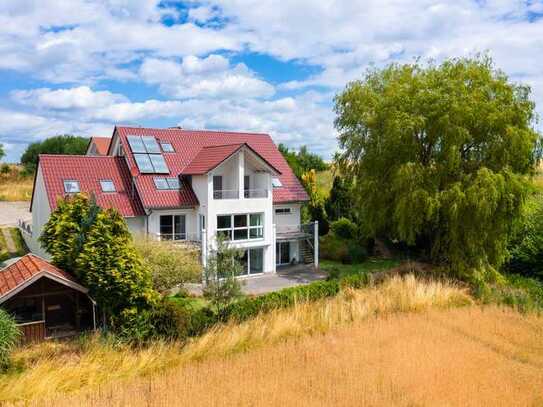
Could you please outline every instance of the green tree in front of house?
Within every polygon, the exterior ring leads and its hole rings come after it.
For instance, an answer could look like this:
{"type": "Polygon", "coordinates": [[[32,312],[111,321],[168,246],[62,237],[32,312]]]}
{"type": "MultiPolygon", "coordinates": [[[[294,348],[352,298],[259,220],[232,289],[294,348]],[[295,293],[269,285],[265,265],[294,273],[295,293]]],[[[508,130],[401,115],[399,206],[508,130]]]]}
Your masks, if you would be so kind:
{"type": "Polygon", "coordinates": [[[342,151],[338,160],[340,171],[356,180],[355,192],[357,211],[367,215],[361,217],[363,231],[369,236],[384,235],[417,247],[435,262],[446,266],[454,273],[471,279],[486,280],[498,277],[497,271],[508,257],[507,243],[512,229],[520,215],[527,195],[529,178],[539,157],[539,136],[533,129],[534,109],[529,87],[511,83],[503,72],[496,69],[488,57],[448,60],[439,65],[429,64],[425,66],[418,64],[394,65],[369,71],[363,79],[351,83],[335,98],[336,126],[342,151]]]}
{"type": "Polygon", "coordinates": [[[53,263],[66,270],[74,273],[89,290],[89,293],[112,320],[121,323],[123,318],[136,313],[140,310],[149,308],[156,303],[158,293],[152,289],[151,275],[135,248],[124,218],[114,209],[103,210],[96,205],[94,200],[82,194],[77,194],[64,200],[59,200],[57,208],[51,215],[43,230],[40,240],[45,250],[51,255],[53,263]]]}
{"type": "Polygon", "coordinates": [[[5,155],[5,152],[3,144],[0,143],[0,160],[2,160],[5,155]]]}
{"type": "Polygon", "coordinates": [[[210,302],[219,316],[223,317],[223,312],[228,305],[237,299],[242,295],[240,281],[236,278],[241,275],[243,271],[243,267],[240,261],[242,253],[239,249],[232,247],[224,237],[218,236],[215,249],[211,251],[204,269],[204,287],[203,294],[210,302]]]}

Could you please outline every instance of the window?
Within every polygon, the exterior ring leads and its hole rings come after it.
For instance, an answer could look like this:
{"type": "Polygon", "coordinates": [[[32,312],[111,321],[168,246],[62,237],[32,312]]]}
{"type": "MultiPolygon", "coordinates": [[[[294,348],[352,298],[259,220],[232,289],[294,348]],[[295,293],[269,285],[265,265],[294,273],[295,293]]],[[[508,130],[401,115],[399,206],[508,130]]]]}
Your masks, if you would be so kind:
{"type": "Polygon", "coordinates": [[[263,239],[263,214],[258,213],[256,214],[219,215],[217,217],[217,234],[225,237],[228,239],[238,240],[257,239],[263,239]]]}
{"type": "Polygon", "coordinates": [[[175,152],[175,151],[172,144],[168,142],[160,142],[161,147],[163,152],[172,153],[170,152],[175,152]]]}
{"type": "Polygon", "coordinates": [[[243,274],[255,274],[262,273],[264,268],[264,248],[251,248],[246,250],[245,250],[239,260],[243,270],[243,274]]]}
{"type": "Polygon", "coordinates": [[[64,189],[66,193],[79,193],[80,191],[80,185],[78,181],[74,180],[64,180],[64,189]]]}
{"type": "Polygon", "coordinates": [[[186,219],[185,215],[160,215],[160,240],[186,240],[186,219]]]}
{"type": "Polygon", "coordinates": [[[291,208],[278,208],[276,209],[275,210],[275,214],[278,215],[284,215],[291,214],[291,208]]]}
{"type": "Polygon", "coordinates": [[[127,139],[139,170],[143,173],[168,173],[169,171],[166,163],[161,153],[161,150],[155,138],[151,136],[142,136],[128,135],[127,139]]]}
{"type": "Polygon", "coordinates": [[[222,176],[213,176],[213,195],[214,199],[222,199],[222,176]]]}
{"type": "Polygon", "coordinates": [[[272,184],[273,188],[277,188],[282,187],[282,184],[279,178],[275,177],[273,177],[272,180],[272,184]]]}
{"type": "Polygon", "coordinates": [[[112,180],[100,180],[100,182],[101,188],[103,192],[116,192],[115,186],[112,180]]]}
{"type": "Polygon", "coordinates": [[[155,177],[154,179],[155,187],[159,190],[179,190],[181,187],[179,179],[175,177],[155,177]]]}

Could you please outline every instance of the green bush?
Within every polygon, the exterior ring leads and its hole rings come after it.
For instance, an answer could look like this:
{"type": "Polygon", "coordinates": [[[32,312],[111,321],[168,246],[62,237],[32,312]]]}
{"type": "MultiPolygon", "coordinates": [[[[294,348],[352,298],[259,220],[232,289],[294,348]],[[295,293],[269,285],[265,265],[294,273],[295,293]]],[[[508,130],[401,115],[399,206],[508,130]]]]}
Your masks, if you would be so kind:
{"type": "Polygon", "coordinates": [[[165,291],[188,282],[196,282],[200,280],[202,275],[202,267],[198,258],[198,252],[178,245],[172,242],[158,241],[149,240],[142,237],[135,240],[135,247],[143,259],[145,266],[151,271],[153,287],[160,292],[165,291]]]}
{"type": "Polygon", "coordinates": [[[256,297],[246,297],[228,306],[225,311],[225,319],[230,320],[243,321],[255,316],[263,312],[268,312],[272,310],[292,306],[296,303],[315,301],[319,299],[330,297],[337,295],[339,291],[340,285],[338,281],[318,281],[308,285],[289,288],[256,297]]]}
{"type": "Polygon", "coordinates": [[[367,259],[367,251],[365,247],[360,244],[357,240],[351,239],[344,239],[337,236],[333,233],[329,233],[329,234],[320,238],[320,255],[321,259],[336,261],[346,264],[355,264],[360,263],[367,259]]]}
{"type": "Polygon", "coordinates": [[[534,311],[539,312],[543,312],[543,282],[535,279],[513,274],[514,275],[506,275],[506,279],[504,283],[498,284],[480,284],[474,288],[474,295],[479,298],[485,303],[493,303],[507,305],[513,307],[522,312],[534,311]]]}
{"type": "Polygon", "coordinates": [[[21,335],[21,332],[12,317],[4,310],[0,309],[0,369],[5,370],[9,366],[10,360],[10,353],[17,344],[21,335]]]}
{"type": "Polygon", "coordinates": [[[357,226],[353,222],[346,218],[341,218],[331,223],[331,229],[337,237],[345,239],[352,239],[356,238],[357,234],[357,226]]]}
{"type": "Polygon", "coordinates": [[[509,249],[511,256],[507,268],[510,272],[527,276],[537,277],[543,280],[543,197],[540,193],[528,199],[525,211],[522,218],[515,229],[511,241],[509,249]]]}

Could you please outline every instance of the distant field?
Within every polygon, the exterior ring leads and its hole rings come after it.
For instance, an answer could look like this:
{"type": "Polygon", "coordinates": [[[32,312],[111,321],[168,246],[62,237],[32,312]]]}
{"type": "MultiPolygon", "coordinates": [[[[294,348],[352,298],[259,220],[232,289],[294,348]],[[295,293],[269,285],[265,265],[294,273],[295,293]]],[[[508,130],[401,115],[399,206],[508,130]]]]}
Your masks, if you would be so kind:
{"type": "Polygon", "coordinates": [[[9,165],[10,170],[9,173],[0,173],[0,201],[30,201],[32,195],[33,181],[33,177],[23,175],[21,167],[16,165],[9,165]]]}
{"type": "Polygon", "coordinates": [[[480,406],[543,405],[543,318],[535,316],[523,316],[509,309],[466,307],[461,309],[433,310],[423,313],[399,314],[371,318],[327,333],[267,346],[244,353],[197,362],[158,375],[108,387],[103,387],[95,393],[53,401],[50,406],[158,406],[181,405],[202,406],[215,405],[288,406],[293,405],[326,406],[338,405],[345,406],[376,405],[383,406],[480,406]]]}

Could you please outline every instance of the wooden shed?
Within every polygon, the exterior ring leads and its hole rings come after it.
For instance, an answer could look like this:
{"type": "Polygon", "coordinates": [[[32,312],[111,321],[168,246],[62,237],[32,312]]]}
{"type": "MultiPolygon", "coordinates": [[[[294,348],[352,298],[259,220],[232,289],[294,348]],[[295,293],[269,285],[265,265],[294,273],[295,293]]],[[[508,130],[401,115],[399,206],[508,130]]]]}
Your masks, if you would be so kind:
{"type": "Polygon", "coordinates": [[[75,335],[83,331],[96,328],[95,302],[88,295],[88,290],[80,284],[73,275],[56,267],[44,259],[32,254],[27,254],[12,264],[0,270],[0,306],[13,316],[23,332],[25,342],[41,341],[45,339],[66,337],[75,335]]]}

